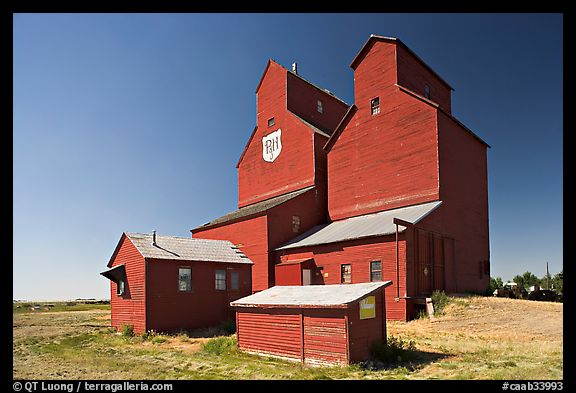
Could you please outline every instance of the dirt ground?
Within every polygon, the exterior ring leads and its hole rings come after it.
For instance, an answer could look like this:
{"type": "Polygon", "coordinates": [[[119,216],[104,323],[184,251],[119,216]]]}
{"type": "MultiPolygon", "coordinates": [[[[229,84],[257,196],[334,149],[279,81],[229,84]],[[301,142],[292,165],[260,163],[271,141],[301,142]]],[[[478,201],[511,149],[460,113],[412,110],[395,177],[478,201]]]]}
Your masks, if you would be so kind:
{"type": "Polygon", "coordinates": [[[515,340],[525,340],[562,341],[563,331],[563,303],[541,302],[504,298],[476,297],[469,298],[457,299],[447,306],[444,316],[424,322],[419,320],[406,323],[400,323],[390,322],[389,332],[429,332],[462,333],[492,339],[511,338],[515,340]]]}

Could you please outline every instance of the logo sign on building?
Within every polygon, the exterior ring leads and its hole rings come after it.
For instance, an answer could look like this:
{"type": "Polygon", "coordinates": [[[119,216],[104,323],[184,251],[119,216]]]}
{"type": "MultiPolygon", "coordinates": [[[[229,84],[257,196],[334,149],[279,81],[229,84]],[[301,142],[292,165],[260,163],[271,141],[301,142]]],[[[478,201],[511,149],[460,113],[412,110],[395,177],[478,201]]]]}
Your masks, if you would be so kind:
{"type": "Polygon", "coordinates": [[[359,305],[360,313],[360,319],[366,319],[375,318],[376,314],[375,305],[375,296],[368,296],[360,301],[359,305]]]}
{"type": "Polygon", "coordinates": [[[281,129],[277,129],[279,130],[273,132],[268,135],[263,137],[262,140],[263,149],[263,153],[262,153],[264,161],[272,162],[279,156],[282,149],[281,136],[281,129]]]}

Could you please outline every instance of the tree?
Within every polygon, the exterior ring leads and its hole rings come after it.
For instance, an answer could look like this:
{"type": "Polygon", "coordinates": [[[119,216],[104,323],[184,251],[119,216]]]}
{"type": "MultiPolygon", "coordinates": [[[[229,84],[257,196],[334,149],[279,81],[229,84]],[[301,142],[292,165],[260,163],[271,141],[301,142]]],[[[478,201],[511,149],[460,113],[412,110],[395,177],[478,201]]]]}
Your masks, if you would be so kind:
{"type": "Polygon", "coordinates": [[[532,273],[528,271],[527,271],[522,275],[516,275],[513,279],[514,282],[521,288],[527,289],[532,286],[535,285],[539,285],[541,284],[541,280],[536,276],[532,273]]]}
{"type": "Polygon", "coordinates": [[[501,278],[499,277],[493,278],[495,277],[490,277],[489,285],[488,286],[486,290],[486,294],[488,295],[492,295],[495,290],[503,287],[503,282],[501,278]]]}
{"type": "Polygon", "coordinates": [[[553,289],[558,292],[563,292],[563,270],[555,275],[551,278],[551,284],[552,288],[550,289],[553,289]]]}

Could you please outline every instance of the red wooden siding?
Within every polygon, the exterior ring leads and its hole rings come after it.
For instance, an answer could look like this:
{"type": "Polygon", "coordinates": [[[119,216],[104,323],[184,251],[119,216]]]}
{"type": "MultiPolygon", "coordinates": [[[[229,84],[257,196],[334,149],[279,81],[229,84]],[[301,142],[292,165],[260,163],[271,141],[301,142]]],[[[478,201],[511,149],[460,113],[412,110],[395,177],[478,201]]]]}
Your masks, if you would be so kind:
{"type": "Polygon", "coordinates": [[[366,360],[370,357],[370,349],[372,344],[378,342],[386,341],[386,322],[385,317],[386,315],[385,302],[383,302],[384,293],[392,291],[392,287],[388,287],[385,291],[374,294],[376,302],[375,309],[375,318],[365,319],[360,319],[359,302],[352,306],[348,314],[350,329],[350,350],[350,362],[366,360]]]}
{"type": "MultiPolygon", "coordinates": [[[[300,248],[278,251],[279,255],[288,256],[292,259],[304,258],[309,257],[312,251],[316,269],[313,274],[318,273],[318,280],[314,284],[340,284],[341,270],[341,264],[351,264],[351,277],[352,283],[370,282],[370,262],[379,259],[382,263],[382,281],[390,280],[393,284],[386,289],[386,300],[387,318],[393,320],[406,320],[405,299],[401,299],[406,295],[406,241],[401,233],[398,244],[399,265],[398,274],[396,267],[396,244],[394,236],[379,237],[300,248]],[[396,302],[397,284],[400,300],[396,302]],[[397,273],[400,279],[397,281],[397,273]]],[[[281,257],[277,259],[278,263],[281,257]]]]}
{"type": "Polygon", "coordinates": [[[329,151],[328,156],[328,206],[330,218],[335,220],[439,199],[438,148],[436,109],[410,95],[403,92],[396,86],[395,56],[394,45],[376,43],[355,70],[355,93],[357,110],[329,151]],[[380,100],[380,114],[371,115],[370,100],[378,96],[380,100]]]}
{"type": "Polygon", "coordinates": [[[407,88],[422,96],[425,96],[424,87],[427,84],[430,88],[430,100],[436,102],[445,110],[449,113],[451,112],[451,89],[418,60],[405,48],[401,45],[397,45],[396,50],[398,77],[398,84],[407,88]]]}
{"type": "Polygon", "coordinates": [[[383,289],[373,293],[376,299],[375,318],[361,319],[358,300],[345,308],[315,307],[300,307],[296,308],[278,307],[271,308],[258,306],[237,308],[237,331],[238,347],[244,351],[267,355],[278,356],[292,360],[298,360],[310,364],[338,364],[345,365],[355,361],[367,360],[370,356],[370,348],[373,343],[386,340],[386,316],[383,289]]]}
{"type": "Polygon", "coordinates": [[[257,94],[257,130],[246,149],[238,167],[239,197],[238,206],[241,207],[306,187],[314,184],[314,154],[313,133],[311,129],[286,110],[286,86],[287,70],[272,61],[265,74],[257,94]],[[281,140],[282,148],[280,155],[272,162],[264,161],[262,155],[262,138],[278,129],[282,130],[281,140]],[[268,127],[268,119],[275,117],[275,126],[268,127]]]}
{"type": "Polygon", "coordinates": [[[334,130],[344,115],[348,108],[346,104],[328,94],[322,90],[312,86],[298,77],[288,72],[287,75],[287,109],[297,115],[315,125],[332,130],[334,130]],[[317,100],[321,100],[323,104],[323,113],[319,113],[317,109],[317,100]]]}
{"type": "Polygon", "coordinates": [[[484,274],[479,278],[479,264],[489,260],[487,166],[487,147],[466,131],[457,122],[439,111],[439,139],[440,197],[443,202],[438,211],[423,220],[421,225],[445,234],[454,238],[454,242],[446,246],[445,253],[449,262],[446,268],[447,277],[452,277],[447,282],[447,289],[460,292],[470,291],[483,292],[489,283],[489,274],[484,274]]]}
{"type": "Polygon", "coordinates": [[[127,237],[123,234],[118,251],[109,267],[114,267],[123,264],[125,265],[126,277],[125,291],[124,295],[116,295],[117,289],[116,284],[110,280],[111,316],[111,326],[121,330],[123,324],[132,325],[135,332],[139,333],[146,330],[146,300],[145,277],[146,273],[145,268],[144,259],[137,249],[127,237]]]}
{"type": "Polygon", "coordinates": [[[302,285],[302,274],[301,265],[298,263],[292,263],[294,264],[278,265],[275,266],[275,285],[279,285],[283,286],[290,285],[302,285]]]}
{"type": "Polygon", "coordinates": [[[286,309],[266,309],[268,310],[244,309],[242,308],[237,310],[237,335],[238,345],[240,349],[300,360],[302,355],[302,330],[300,310],[286,309]]]}
{"type": "Polygon", "coordinates": [[[206,262],[192,262],[169,260],[154,260],[147,260],[148,279],[147,284],[148,330],[165,331],[177,331],[181,329],[192,329],[217,325],[224,321],[234,318],[233,310],[229,307],[230,302],[251,294],[251,287],[250,266],[237,264],[206,262]],[[183,267],[191,268],[192,278],[192,291],[188,292],[179,291],[178,287],[179,269],[183,267]],[[215,270],[226,270],[226,290],[215,290],[215,274],[215,270]],[[231,290],[231,273],[236,271],[239,275],[239,290],[231,290]]]}
{"type": "Polygon", "coordinates": [[[348,363],[348,334],[345,317],[347,309],[303,309],[304,336],[304,359],[306,363],[318,364],[333,363],[344,365],[348,363]]]}
{"type": "Polygon", "coordinates": [[[270,273],[268,254],[268,236],[267,219],[266,215],[264,215],[236,222],[222,226],[210,228],[203,230],[200,229],[195,231],[191,237],[196,238],[222,240],[228,240],[237,246],[254,263],[252,266],[252,281],[253,291],[258,291],[269,287],[273,278],[270,273]]]}
{"type": "Polygon", "coordinates": [[[315,188],[307,192],[272,209],[268,213],[268,239],[270,251],[315,226],[325,222],[326,218],[326,194],[320,189],[315,188]],[[299,230],[295,232],[293,226],[293,216],[299,217],[300,223],[299,230]]]}

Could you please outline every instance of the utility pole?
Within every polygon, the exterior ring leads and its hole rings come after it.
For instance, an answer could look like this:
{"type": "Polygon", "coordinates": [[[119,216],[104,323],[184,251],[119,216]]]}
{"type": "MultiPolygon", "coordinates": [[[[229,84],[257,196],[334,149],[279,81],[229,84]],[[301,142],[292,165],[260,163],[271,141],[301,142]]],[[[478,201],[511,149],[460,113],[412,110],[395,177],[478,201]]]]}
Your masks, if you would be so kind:
{"type": "Polygon", "coordinates": [[[546,279],[547,284],[547,288],[546,289],[550,290],[549,280],[550,278],[548,266],[548,262],[546,262],[546,275],[547,281],[546,279]]]}

